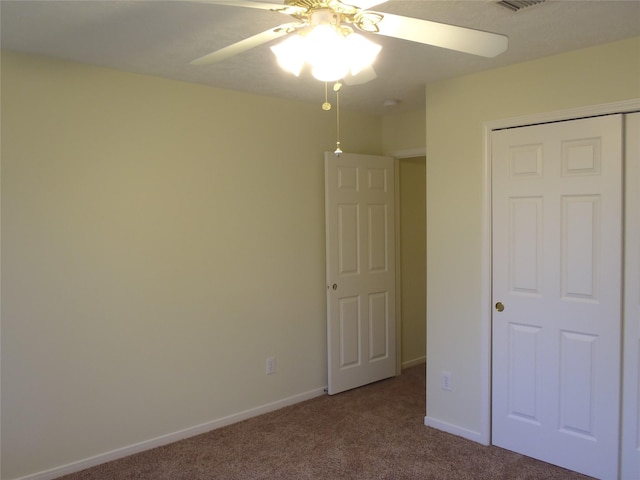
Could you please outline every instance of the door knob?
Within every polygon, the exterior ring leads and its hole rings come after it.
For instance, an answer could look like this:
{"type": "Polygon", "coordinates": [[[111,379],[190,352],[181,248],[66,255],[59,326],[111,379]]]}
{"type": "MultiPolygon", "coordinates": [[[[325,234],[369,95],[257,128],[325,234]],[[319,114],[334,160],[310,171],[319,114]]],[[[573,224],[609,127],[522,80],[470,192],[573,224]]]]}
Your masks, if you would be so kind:
{"type": "Polygon", "coordinates": [[[498,302],[495,304],[495,308],[498,312],[502,312],[504,310],[504,306],[502,302],[498,302]]]}
{"type": "Polygon", "coordinates": [[[334,283],[332,286],[333,290],[337,290],[337,284],[334,283]]]}

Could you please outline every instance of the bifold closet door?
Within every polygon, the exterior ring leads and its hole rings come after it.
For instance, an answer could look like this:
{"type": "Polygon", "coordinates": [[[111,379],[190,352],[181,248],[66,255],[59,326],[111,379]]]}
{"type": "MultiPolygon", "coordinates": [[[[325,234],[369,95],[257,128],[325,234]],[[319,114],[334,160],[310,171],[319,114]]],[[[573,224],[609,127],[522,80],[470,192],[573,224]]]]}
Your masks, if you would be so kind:
{"type": "Polygon", "coordinates": [[[493,304],[492,401],[492,441],[496,445],[599,478],[616,478],[618,474],[621,335],[622,249],[622,162],[623,115],[605,116],[495,131],[492,135],[493,304]]]}

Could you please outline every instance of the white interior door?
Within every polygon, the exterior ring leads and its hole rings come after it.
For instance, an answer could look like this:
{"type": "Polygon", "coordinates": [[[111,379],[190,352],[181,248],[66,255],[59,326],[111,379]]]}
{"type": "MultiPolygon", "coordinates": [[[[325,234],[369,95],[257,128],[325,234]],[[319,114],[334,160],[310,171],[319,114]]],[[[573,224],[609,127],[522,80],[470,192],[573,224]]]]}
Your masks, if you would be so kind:
{"type": "Polygon", "coordinates": [[[599,478],[615,479],[618,471],[621,331],[622,223],[622,116],[608,116],[503,130],[492,133],[493,302],[497,305],[493,313],[492,392],[492,442],[496,445],[599,478]]]}
{"type": "Polygon", "coordinates": [[[394,162],[393,158],[343,153],[339,158],[331,153],[325,153],[325,196],[327,275],[328,386],[330,395],[396,375],[395,278],[394,162]]]}

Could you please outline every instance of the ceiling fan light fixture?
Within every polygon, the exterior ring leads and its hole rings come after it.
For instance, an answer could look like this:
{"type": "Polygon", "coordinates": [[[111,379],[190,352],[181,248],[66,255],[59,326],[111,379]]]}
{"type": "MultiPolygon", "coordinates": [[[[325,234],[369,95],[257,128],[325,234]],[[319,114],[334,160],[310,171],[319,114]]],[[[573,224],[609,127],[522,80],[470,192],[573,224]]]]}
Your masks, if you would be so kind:
{"type": "Polygon", "coordinates": [[[320,81],[330,82],[342,79],[350,73],[356,74],[370,65],[375,59],[382,47],[355,33],[349,28],[338,25],[325,23],[316,25],[310,30],[303,30],[291,36],[279,44],[271,47],[277,59],[279,65],[285,70],[298,76],[306,63],[311,67],[312,75],[320,81]]]}

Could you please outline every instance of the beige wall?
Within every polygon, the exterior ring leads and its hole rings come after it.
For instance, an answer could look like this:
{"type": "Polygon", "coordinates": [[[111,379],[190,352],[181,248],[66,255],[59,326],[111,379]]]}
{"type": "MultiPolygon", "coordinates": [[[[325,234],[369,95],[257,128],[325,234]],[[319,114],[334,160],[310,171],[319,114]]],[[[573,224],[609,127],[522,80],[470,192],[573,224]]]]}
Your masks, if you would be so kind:
{"type": "MultiPolygon", "coordinates": [[[[33,57],[2,53],[2,479],[9,479],[50,469],[298,395],[320,391],[326,384],[326,358],[323,151],[335,148],[335,121],[315,106],[33,57]],[[265,376],[265,358],[277,356],[277,375],[265,376]]],[[[358,153],[382,154],[382,121],[378,117],[342,112],[343,149],[358,153]]]]}
{"type": "Polygon", "coordinates": [[[427,266],[427,420],[452,426],[470,437],[479,436],[483,427],[481,366],[483,362],[481,339],[481,318],[483,303],[481,283],[483,216],[483,122],[504,118],[625,100],[640,97],[640,37],[627,40],[427,85],[427,266]],[[445,392],[440,387],[440,373],[443,369],[452,373],[453,392],[445,392]]]}
{"type": "Polygon", "coordinates": [[[426,353],[426,243],[426,172],[425,157],[399,159],[400,189],[400,246],[401,268],[401,291],[402,365],[408,367],[424,361],[426,353]]]}
{"type": "Polygon", "coordinates": [[[392,154],[402,152],[409,150],[425,150],[425,132],[426,114],[424,109],[407,112],[394,114],[390,113],[382,117],[383,127],[383,145],[385,153],[392,154]]]}

